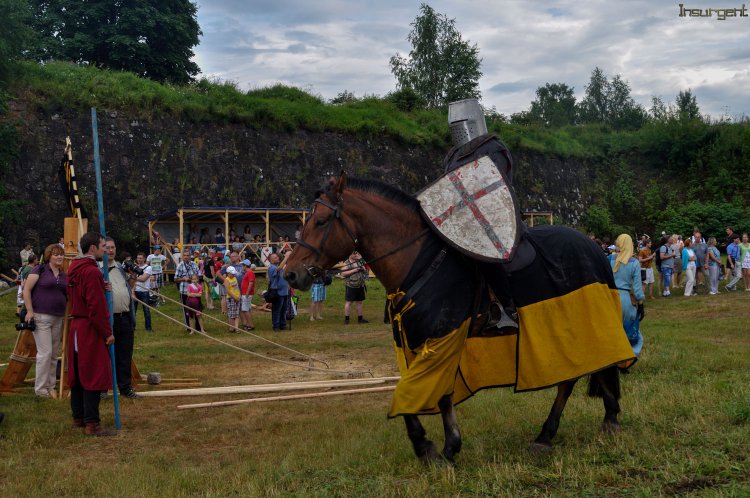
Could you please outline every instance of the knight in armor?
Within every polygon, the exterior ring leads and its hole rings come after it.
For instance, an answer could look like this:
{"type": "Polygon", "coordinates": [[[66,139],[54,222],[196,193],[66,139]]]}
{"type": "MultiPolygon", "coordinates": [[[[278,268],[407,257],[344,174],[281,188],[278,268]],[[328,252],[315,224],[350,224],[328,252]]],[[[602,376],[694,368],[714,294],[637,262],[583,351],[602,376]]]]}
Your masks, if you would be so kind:
{"type": "Polygon", "coordinates": [[[483,110],[477,99],[467,99],[449,103],[449,126],[454,146],[448,153],[443,161],[446,173],[487,155],[495,164],[500,172],[507,178],[508,184],[512,186],[512,169],[513,163],[511,153],[502,141],[494,134],[488,133],[483,110]]]}
{"type": "MultiPolygon", "coordinates": [[[[477,99],[467,99],[449,103],[448,114],[449,127],[454,145],[446,155],[443,162],[446,173],[486,156],[491,160],[507,181],[508,186],[512,189],[512,177],[513,163],[512,156],[506,145],[494,134],[488,133],[483,110],[477,99]]],[[[482,271],[486,278],[490,287],[501,304],[497,328],[518,327],[515,309],[511,296],[506,272],[531,261],[535,255],[533,249],[523,242],[525,227],[522,221],[518,220],[521,242],[519,248],[508,263],[480,263],[482,271]]]]}

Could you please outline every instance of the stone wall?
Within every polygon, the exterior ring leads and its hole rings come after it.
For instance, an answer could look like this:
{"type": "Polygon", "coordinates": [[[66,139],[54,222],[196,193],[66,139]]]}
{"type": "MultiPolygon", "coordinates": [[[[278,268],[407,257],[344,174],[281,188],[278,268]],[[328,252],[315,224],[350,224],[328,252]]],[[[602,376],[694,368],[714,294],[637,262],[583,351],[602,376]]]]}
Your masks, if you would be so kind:
{"type": "MultiPolygon", "coordinates": [[[[133,250],[145,241],[147,216],[181,206],[301,207],[309,204],[313,193],[327,177],[344,170],[353,175],[379,179],[414,193],[440,174],[443,149],[405,145],[389,137],[360,138],[338,133],[313,133],[301,130],[259,130],[236,124],[199,124],[163,119],[147,122],[132,120],[126,114],[99,109],[98,123],[107,231],[120,242],[119,247],[133,250]]],[[[3,235],[13,265],[24,241],[31,241],[36,248],[56,240],[61,235],[65,204],[57,173],[66,135],[71,137],[80,195],[89,212],[90,228],[97,229],[96,188],[92,148],[91,119],[89,113],[48,115],[29,109],[23,103],[13,102],[10,113],[22,123],[19,159],[4,179],[9,192],[26,201],[22,210],[22,224],[3,227],[3,235]]],[[[513,151],[516,161],[514,180],[523,209],[552,210],[560,221],[575,225],[589,201],[586,185],[592,178],[593,165],[571,160],[561,160],[523,151],[513,151]]]]}

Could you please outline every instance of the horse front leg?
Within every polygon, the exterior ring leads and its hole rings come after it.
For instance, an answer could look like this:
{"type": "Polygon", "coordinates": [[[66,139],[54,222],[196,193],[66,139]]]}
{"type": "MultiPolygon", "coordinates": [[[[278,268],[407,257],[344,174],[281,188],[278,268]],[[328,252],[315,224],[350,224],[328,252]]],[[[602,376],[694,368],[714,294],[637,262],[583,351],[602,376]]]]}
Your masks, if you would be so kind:
{"type": "Polygon", "coordinates": [[[404,415],[404,419],[408,436],[412,443],[416,456],[424,463],[429,463],[439,460],[439,455],[433,442],[426,438],[426,431],[419,420],[418,416],[414,415],[404,415]]]}
{"type": "Polygon", "coordinates": [[[602,397],[605,410],[605,415],[601,427],[601,431],[607,433],[614,433],[619,432],[620,428],[618,417],[620,410],[619,401],[621,394],[619,375],[619,371],[617,367],[610,367],[602,371],[593,374],[590,379],[589,395],[602,397]]]}
{"type": "Polygon", "coordinates": [[[537,451],[544,451],[549,450],[552,446],[552,440],[558,431],[560,418],[570,396],[577,381],[577,380],[568,381],[559,385],[557,395],[549,414],[544,424],[540,433],[532,445],[532,450],[537,451]]]}
{"type": "Polygon", "coordinates": [[[440,400],[438,404],[440,409],[443,423],[445,438],[445,442],[442,454],[445,459],[449,462],[454,463],[454,457],[460,452],[462,444],[461,436],[457,421],[455,408],[450,395],[445,395],[440,400]]]}

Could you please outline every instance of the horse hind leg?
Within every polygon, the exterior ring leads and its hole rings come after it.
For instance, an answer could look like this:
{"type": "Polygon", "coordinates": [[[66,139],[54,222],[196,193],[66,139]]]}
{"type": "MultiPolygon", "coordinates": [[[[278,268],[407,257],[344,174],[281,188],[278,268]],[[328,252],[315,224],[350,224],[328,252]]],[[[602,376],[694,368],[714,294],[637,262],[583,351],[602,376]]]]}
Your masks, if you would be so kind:
{"type": "Polygon", "coordinates": [[[532,445],[532,451],[544,451],[549,450],[552,446],[552,440],[558,431],[560,419],[563,411],[577,381],[577,379],[558,384],[557,395],[547,418],[543,425],[540,433],[537,437],[532,445]]]}
{"type": "Polygon", "coordinates": [[[620,412],[619,400],[620,398],[620,386],[619,371],[617,367],[613,366],[591,375],[589,382],[589,396],[602,398],[605,410],[605,414],[600,431],[607,433],[616,433],[621,429],[617,418],[620,412]]]}
{"type": "Polygon", "coordinates": [[[442,455],[449,463],[454,463],[454,457],[460,452],[462,444],[461,436],[457,421],[455,408],[450,395],[445,395],[440,400],[438,404],[441,412],[445,437],[445,442],[442,455]]]}
{"type": "Polygon", "coordinates": [[[426,438],[426,431],[419,420],[418,416],[414,415],[404,415],[404,419],[408,436],[413,446],[416,456],[424,463],[436,462],[440,458],[436,448],[433,442],[426,438]]]}

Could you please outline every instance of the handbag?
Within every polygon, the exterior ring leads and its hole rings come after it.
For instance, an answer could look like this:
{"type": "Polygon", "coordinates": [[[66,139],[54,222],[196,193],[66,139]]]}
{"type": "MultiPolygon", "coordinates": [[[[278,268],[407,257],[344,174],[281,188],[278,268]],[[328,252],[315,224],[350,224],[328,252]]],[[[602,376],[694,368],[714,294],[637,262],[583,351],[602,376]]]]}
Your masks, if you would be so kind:
{"type": "Polygon", "coordinates": [[[278,300],[279,295],[278,294],[278,290],[274,288],[269,288],[268,290],[264,292],[264,298],[267,303],[272,303],[278,300]]]}
{"type": "Polygon", "coordinates": [[[212,299],[220,299],[221,296],[220,296],[218,288],[218,283],[214,282],[209,283],[211,290],[210,292],[212,299]]]}

